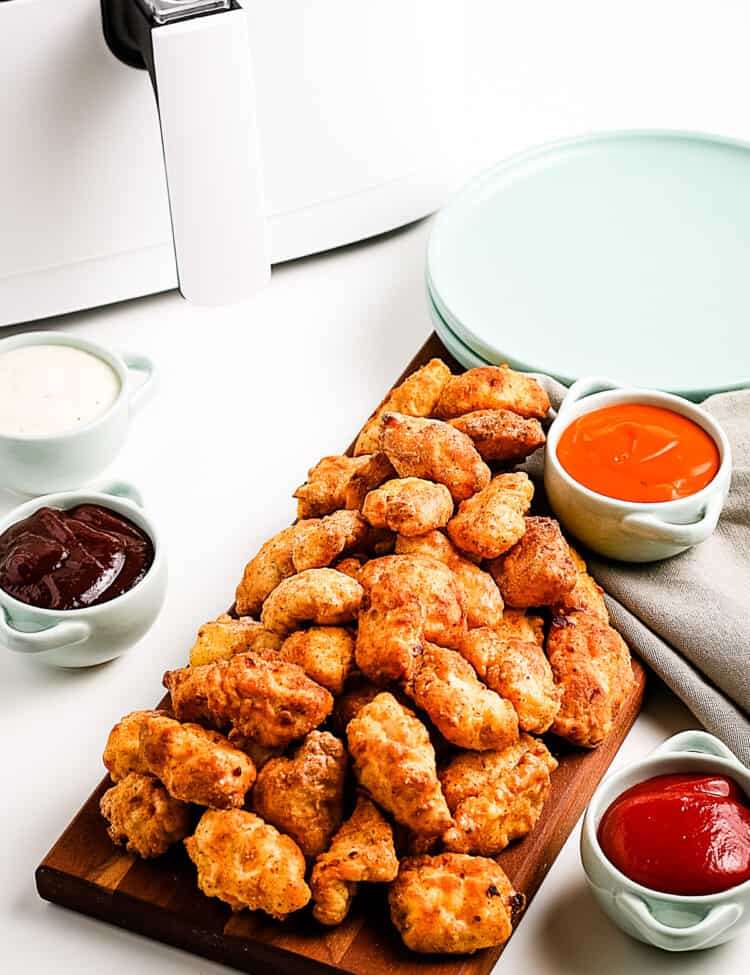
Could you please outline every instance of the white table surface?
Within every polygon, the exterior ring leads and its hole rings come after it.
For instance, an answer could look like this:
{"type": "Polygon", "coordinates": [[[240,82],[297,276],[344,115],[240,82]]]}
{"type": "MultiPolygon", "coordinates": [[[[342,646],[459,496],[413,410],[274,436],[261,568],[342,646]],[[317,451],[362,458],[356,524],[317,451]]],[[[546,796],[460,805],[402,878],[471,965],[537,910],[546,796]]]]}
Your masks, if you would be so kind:
{"type": "MultiPolygon", "coordinates": [[[[9,652],[0,652],[0,740],[4,745],[0,810],[0,971],[11,973],[76,972],[115,975],[220,972],[220,966],[42,902],[34,891],[33,870],[102,775],[101,752],[109,728],[123,713],[158,701],[163,670],[184,664],[196,627],[228,606],[245,560],[265,538],[293,518],[292,492],[318,457],[341,449],[430,331],[423,295],[423,254],[429,225],[427,221],[370,242],[276,268],[270,288],[242,307],[207,311],[188,306],[174,293],[56,320],[44,324],[151,355],[162,371],[158,393],[134,423],[129,442],[111,472],[138,484],[169,545],[170,583],[165,608],[153,629],[128,656],[97,669],[72,672],[45,669],[9,652]]],[[[750,936],[708,952],[677,956],[650,949],[626,938],[602,915],[584,885],[574,831],[501,959],[499,970],[549,975],[617,975],[639,971],[701,975],[746,970],[750,936]]],[[[695,725],[689,713],[653,680],[645,708],[614,764],[642,755],[671,733],[695,725]]],[[[8,495],[0,498],[2,513],[14,504],[8,495]]]]}

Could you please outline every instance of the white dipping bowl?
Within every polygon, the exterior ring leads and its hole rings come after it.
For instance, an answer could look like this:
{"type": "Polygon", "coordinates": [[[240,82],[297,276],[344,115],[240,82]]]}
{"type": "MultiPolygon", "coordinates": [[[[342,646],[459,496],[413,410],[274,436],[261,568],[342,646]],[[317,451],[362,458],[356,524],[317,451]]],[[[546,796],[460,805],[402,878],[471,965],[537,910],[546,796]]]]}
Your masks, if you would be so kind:
{"type": "Polygon", "coordinates": [[[608,558],[629,562],[649,562],[672,557],[707,539],[715,529],[730,486],[732,462],[730,446],[726,435],[714,418],[699,406],[681,397],[654,390],[620,386],[606,379],[584,377],[571,386],[548,432],[545,456],[544,483],[550,505],[564,528],[592,550],[608,558]],[[579,483],[564,469],[557,456],[557,449],[562,432],[577,418],[592,411],[623,403],[637,403],[665,408],[692,420],[710,435],[718,447],[720,460],[719,469],[711,482],[696,493],[673,501],[657,502],[632,502],[611,498],[593,491],[579,483]]]}

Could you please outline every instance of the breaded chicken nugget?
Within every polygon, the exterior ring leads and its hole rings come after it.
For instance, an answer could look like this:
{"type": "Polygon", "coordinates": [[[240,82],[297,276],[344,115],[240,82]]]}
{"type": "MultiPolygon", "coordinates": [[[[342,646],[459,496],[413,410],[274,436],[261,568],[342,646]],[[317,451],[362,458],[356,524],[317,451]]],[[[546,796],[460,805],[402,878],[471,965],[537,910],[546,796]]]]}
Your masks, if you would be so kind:
{"type": "Polygon", "coordinates": [[[540,423],[537,419],[522,417],[512,411],[501,409],[497,410],[478,410],[447,421],[453,426],[470,437],[477,450],[484,460],[490,462],[518,463],[528,456],[545,443],[545,436],[540,423]]]}
{"type": "Polygon", "coordinates": [[[435,417],[453,418],[481,410],[509,410],[523,417],[545,418],[550,405],[549,397],[537,380],[528,375],[514,371],[506,364],[473,368],[459,375],[453,376],[443,388],[434,412],[435,417]]]}
{"type": "Polygon", "coordinates": [[[423,855],[401,860],[398,877],[389,888],[389,902],[391,918],[407,947],[416,952],[431,953],[470,954],[480,949],[504,944],[511,935],[513,927],[525,904],[524,896],[516,892],[502,868],[491,859],[444,852],[438,856],[423,855]]]}
{"type": "Polygon", "coordinates": [[[256,770],[250,758],[244,753],[233,747],[223,735],[191,723],[180,723],[166,716],[153,716],[145,719],[140,732],[140,748],[145,762],[151,774],[160,779],[169,794],[175,799],[219,809],[242,807],[246,795],[256,779],[256,770]]]}
{"type": "Polygon", "coordinates": [[[259,774],[252,795],[253,809],[266,821],[294,839],[307,858],[315,858],[327,848],[342,819],[344,784],[347,766],[347,753],[341,741],[328,732],[312,731],[301,743],[290,758],[282,757],[269,760],[259,774]]]}
{"type": "Polygon", "coordinates": [[[292,633],[283,643],[280,652],[281,658],[301,667],[310,678],[325,688],[335,696],[342,693],[346,679],[354,666],[354,636],[344,627],[313,627],[292,633]]]}
{"type": "Polygon", "coordinates": [[[465,752],[454,757],[439,775],[446,798],[456,823],[443,836],[444,847],[455,852],[495,856],[511,842],[526,835],[536,824],[550,789],[550,775],[557,767],[557,763],[541,740],[524,734],[517,743],[502,751],[492,752],[465,752]]]}
{"type": "Polygon", "coordinates": [[[544,621],[541,616],[528,613],[524,610],[505,607],[500,621],[491,627],[503,641],[516,639],[529,642],[535,642],[540,646],[544,646],[544,621]]]}
{"type": "Polygon", "coordinates": [[[337,925],[346,918],[360,882],[390,882],[398,875],[398,861],[395,853],[392,829],[375,805],[360,794],[353,814],[341,827],[333,838],[330,848],[319,856],[312,871],[310,882],[314,904],[313,915],[319,922],[328,925],[337,925]]]}
{"type": "Polygon", "coordinates": [[[421,836],[439,836],[453,824],[437,778],[434,751],[426,728],[411,711],[400,704],[393,695],[383,692],[362,708],[347,726],[347,739],[356,777],[362,786],[382,808],[391,814],[395,820],[421,836]]]}
{"type": "Polygon", "coordinates": [[[526,526],[523,516],[530,506],[534,491],[533,484],[525,473],[509,473],[495,476],[484,489],[459,505],[456,515],[448,522],[447,531],[454,544],[463,551],[480,558],[492,559],[512,548],[524,534],[526,526]]]}
{"type": "Polygon", "coordinates": [[[189,834],[192,828],[193,818],[191,807],[187,804],[171,797],[161,783],[151,776],[129,773],[126,777],[104,793],[100,801],[100,812],[108,822],[108,834],[114,843],[121,846],[145,859],[161,856],[171,846],[189,834]]]}
{"type": "Polygon", "coordinates": [[[503,602],[498,588],[492,577],[468,559],[461,556],[450,540],[441,531],[433,531],[413,538],[408,538],[401,535],[397,537],[395,550],[396,554],[414,554],[431,556],[444,563],[454,574],[462,592],[468,627],[488,626],[492,627],[500,624],[503,614],[503,602]]]}
{"type": "Polygon", "coordinates": [[[280,649],[282,641],[278,634],[272,633],[264,628],[261,623],[246,617],[235,619],[226,614],[222,614],[215,620],[203,624],[198,631],[197,638],[190,652],[190,666],[201,666],[218,659],[227,659],[235,654],[253,650],[265,650],[276,651],[280,649]]]}
{"type": "Polygon", "coordinates": [[[345,691],[341,696],[336,698],[332,715],[333,726],[336,733],[345,736],[347,725],[359,712],[363,707],[383,692],[383,688],[369,681],[360,674],[351,680],[345,691]]]}
{"type": "Polygon", "coordinates": [[[425,711],[431,721],[447,741],[462,748],[481,750],[504,748],[518,739],[518,720],[513,705],[480,682],[473,668],[461,654],[426,642],[423,650],[416,660],[414,676],[406,686],[407,693],[421,710],[425,711]]]}
{"type": "Polygon", "coordinates": [[[501,557],[491,562],[488,567],[498,585],[506,605],[518,608],[551,605],[557,602],[576,585],[576,570],[567,544],[556,520],[545,517],[526,517],[526,530],[518,542],[501,557]]]}
{"type": "Polygon", "coordinates": [[[270,759],[279,757],[285,750],[284,746],[270,746],[262,745],[255,741],[241,734],[232,728],[227,734],[227,738],[231,745],[248,755],[258,772],[270,759]]]}
{"type": "Polygon", "coordinates": [[[559,709],[560,693],[554,682],[551,667],[539,643],[514,639],[503,641],[496,632],[488,628],[479,628],[468,632],[461,647],[461,653],[475,669],[479,677],[486,685],[512,704],[518,717],[518,724],[523,731],[541,734],[549,729],[559,709]]]}
{"type": "Polygon", "coordinates": [[[382,416],[381,446],[400,477],[418,477],[444,484],[455,501],[467,499],[486,486],[490,480],[490,470],[481,458],[469,437],[447,424],[437,420],[410,417],[399,413],[389,412],[382,416]]]}
{"type": "Polygon", "coordinates": [[[450,493],[444,485],[414,477],[407,477],[388,481],[366,496],[362,510],[363,517],[374,527],[388,529],[406,536],[417,536],[446,525],[453,513],[453,501],[450,493]]]}
{"type": "Polygon", "coordinates": [[[371,453],[379,450],[380,421],[384,412],[396,412],[415,417],[427,417],[431,415],[443,388],[451,377],[450,370],[442,360],[434,358],[411,375],[402,383],[388,394],[368,420],[358,438],[354,450],[355,455],[371,453]]]}
{"type": "Polygon", "coordinates": [[[184,841],[187,852],[197,869],[198,886],[205,895],[218,897],[236,911],[246,908],[252,911],[260,909],[281,922],[291,913],[305,907],[310,898],[310,891],[304,879],[306,866],[303,855],[292,839],[281,834],[254,814],[240,810],[220,812],[209,810],[203,814],[194,835],[184,841]]]}
{"type": "Polygon", "coordinates": [[[292,560],[296,572],[328,566],[344,552],[365,544],[370,531],[369,525],[359,512],[354,510],[340,510],[322,518],[307,520],[296,525],[292,546],[292,560]]]}
{"type": "Polygon", "coordinates": [[[292,550],[295,531],[302,522],[279,532],[266,542],[245,567],[243,576],[236,590],[236,613],[241,616],[254,616],[258,615],[267,596],[283,580],[294,574],[295,570],[292,558],[292,550]]]}
{"type": "Polygon", "coordinates": [[[293,495],[297,500],[297,515],[298,519],[317,518],[341,509],[359,509],[366,494],[392,476],[394,472],[390,463],[382,452],[356,457],[341,455],[323,457],[316,466],[310,469],[307,482],[298,488],[293,495]]]}
{"type": "Polygon", "coordinates": [[[281,582],[267,598],[262,611],[261,621],[266,628],[285,636],[304,625],[310,624],[325,625],[339,625],[351,622],[357,617],[363,596],[362,586],[355,580],[345,574],[329,568],[319,568],[306,570],[281,582]]]}
{"type": "Polygon", "coordinates": [[[269,747],[284,746],[319,726],[332,711],[333,699],[329,692],[309,678],[300,667],[273,654],[261,654],[249,652],[235,656],[227,661],[221,660],[202,667],[166,672],[163,683],[170,692],[177,717],[199,710],[218,726],[232,725],[242,736],[269,747]]]}
{"type": "Polygon", "coordinates": [[[104,750],[103,761],[114,784],[123,779],[130,773],[149,774],[149,768],[142,755],[140,745],[140,732],[145,721],[151,717],[166,716],[166,712],[159,710],[143,710],[132,712],[122,718],[111,730],[104,750]]]}
{"type": "Polygon", "coordinates": [[[377,683],[409,679],[412,674],[415,655],[419,653],[425,639],[450,647],[460,646],[466,627],[461,590],[451,571],[442,563],[430,557],[414,555],[395,555],[369,561],[358,575],[365,592],[359,622],[355,653],[356,663],[365,676],[377,683]]]}
{"type": "Polygon", "coordinates": [[[365,561],[363,557],[353,557],[349,556],[335,563],[333,567],[338,571],[343,573],[358,581],[359,573],[365,561]]]}
{"type": "Polygon", "coordinates": [[[630,654],[625,642],[614,629],[597,617],[585,612],[574,612],[567,616],[553,620],[547,642],[547,653],[556,682],[562,690],[561,705],[552,727],[553,732],[578,745],[591,748],[600,744],[608,734],[622,705],[632,690],[634,679],[630,654]]]}
{"type": "Polygon", "coordinates": [[[605,623],[609,623],[609,616],[603,596],[603,590],[588,573],[586,563],[580,555],[573,547],[569,545],[569,552],[575,566],[576,574],[576,582],[574,588],[560,598],[557,602],[552,605],[552,611],[555,616],[563,616],[576,611],[583,611],[598,617],[605,623]]]}

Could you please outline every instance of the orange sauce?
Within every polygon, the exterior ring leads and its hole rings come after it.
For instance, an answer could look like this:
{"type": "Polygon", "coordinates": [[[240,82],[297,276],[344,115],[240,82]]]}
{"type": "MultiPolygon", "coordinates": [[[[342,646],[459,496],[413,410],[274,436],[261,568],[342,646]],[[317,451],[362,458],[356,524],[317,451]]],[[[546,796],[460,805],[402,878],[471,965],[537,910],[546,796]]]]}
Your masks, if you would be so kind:
{"type": "Polygon", "coordinates": [[[673,500],[694,494],[710,483],[718,471],[720,459],[718,448],[712,437],[693,421],[673,411],[660,407],[635,403],[624,403],[588,412],[579,417],[565,429],[558,442],[557,457],[567,473],[582,485],[597,493],[616,499],[635,502],[660,502],[673,500]]]}

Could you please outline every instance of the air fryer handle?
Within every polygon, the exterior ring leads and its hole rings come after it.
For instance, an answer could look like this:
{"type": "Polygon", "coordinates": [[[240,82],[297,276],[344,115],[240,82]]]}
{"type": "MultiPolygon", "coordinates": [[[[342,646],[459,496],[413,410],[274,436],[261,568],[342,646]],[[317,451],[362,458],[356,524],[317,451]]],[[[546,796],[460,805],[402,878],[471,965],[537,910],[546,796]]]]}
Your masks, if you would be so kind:
{"type": "Polygon", "coordinates": [[[247,15],[235,0],[102,0],[105,34],[110,47],[124,62],[149,69],[156,95],[162,139],[179,286],[184,297],[200,305],[232,304],[249,296],[269,281],[270,271],[247,15]]]}

